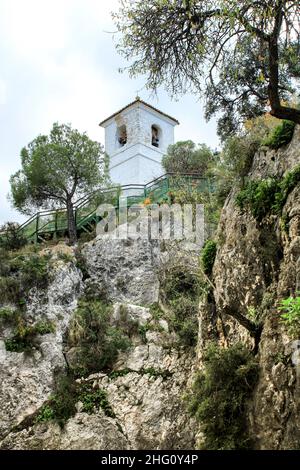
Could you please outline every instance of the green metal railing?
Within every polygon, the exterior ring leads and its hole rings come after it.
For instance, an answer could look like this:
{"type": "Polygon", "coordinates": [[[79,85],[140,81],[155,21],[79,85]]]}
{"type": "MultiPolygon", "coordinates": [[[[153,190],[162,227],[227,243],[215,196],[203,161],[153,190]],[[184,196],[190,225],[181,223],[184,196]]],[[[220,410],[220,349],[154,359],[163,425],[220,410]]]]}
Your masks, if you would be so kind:
{"type": "MultiPolygon", "coordinates": [[[[145,185],[133,184],[108,188],[100,188],[92,193],[78,200],[74,206],[74,214],[78,233],[83,232],[91,232],[94,228],[99,219],[97,215],[97,209],[100,204],[106,203],[111,204],[118,210],[119,206],[119,196],[127,196],[127,207],[141,203],[148,197],[152,203],[170,202],[170,197],[173,191],[184,188],[188,188],[202,192],[205,191],[214,192],[213,181],[197,175],[177,175],[169,173],[158,178],[145,185]]],[[[65,235],[68,229],[67,213],[65,209],[52,210],[39,212],[21,225],[19,229],[29,242],[38,242],[65,235]]]]}

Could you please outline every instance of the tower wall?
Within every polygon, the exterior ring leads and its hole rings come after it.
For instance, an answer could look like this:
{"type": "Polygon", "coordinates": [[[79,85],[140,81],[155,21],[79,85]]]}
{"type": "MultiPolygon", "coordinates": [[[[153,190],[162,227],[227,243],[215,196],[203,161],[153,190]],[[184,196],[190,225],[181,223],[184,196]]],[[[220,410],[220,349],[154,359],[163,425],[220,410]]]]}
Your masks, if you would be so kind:
{"type": "Polygon", "coordinates": [[[110,158],[110,177],[113,182],[121,184],[143,184],[148,182],[164,173],[161,163],[162,158],[167,152],[168,146],[174,143],[174,127],[178,122],[160,112],[149,107],[143,102],[138,100],[122,111],[114,115],[102,124],[105,129],[105,149],[110,158]],[[152,145],[153,139],[153,125],[157,139],[157,143],[158,147],[152,145]],[[126,143],[123,142],[126,134],[126,143]]]}
{"type": "Polygon", "coordinates": [[[149,145],[139,144],[134,144],[130,146],[110,157],[110,176],[112,181],[121,185],[128,184],[143,184],[149,182],[157,177],[161,176],[164,172],[161,164],[161,160],[164,154],[154,150],[149,145]]]}

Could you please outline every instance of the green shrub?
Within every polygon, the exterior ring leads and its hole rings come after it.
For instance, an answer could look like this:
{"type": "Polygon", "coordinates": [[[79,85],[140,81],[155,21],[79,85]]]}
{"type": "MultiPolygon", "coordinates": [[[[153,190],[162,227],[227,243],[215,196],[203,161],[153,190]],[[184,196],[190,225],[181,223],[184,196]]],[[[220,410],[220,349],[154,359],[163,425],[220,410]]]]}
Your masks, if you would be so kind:
{"type": "Polygon", "coordinates": [[[275,203],[276,194],[280,189],[279,182],[277,178],[270,178],[262,180],[257,180],[249,181],[244,189],[240,191],[236,198],[236,204],[242,209],[249,207],[253,216],[257,219],[260,220],[270,212],[275,203]]]}
{"type": "Polygon", "coordinates": [[[13,336],[5,340],[6,350],[14,352],[19,352],[30,351],[35,344],[37,335],[51,333],[55,331],[55,327],[51,322],[45,321],[40,321],[33,325],[27,325],[24,314],[29,292],[34,286],[38,289],[45,289],[49,281],[49,265],[50,255],[39,256],[41,255],[27,251],[21,250],[16,254],[8,253],[4,254],[0,249],[0,304],[14,304],[16,308],[10,308],[4,307],[0,309],[0,317],[3,321],[11,323],[15,326],[13,336]]]}
{"type": "Polygon", "coordinates": [[[19,230],[19,224],[12,222],[8,222],[1,227],[0,228],[0,246],[6,250],[17,250],[21,248],[27,244],[27,240],[24,235],[22,231],[19,230]]]}
{"type": "Polygon", "coordinates": [[[114,370],[110,371],[108,376],[109,376],[110,379],[112,379],[125,376],[129,374],[130,373],[134,372],[135,373],[139,373],[139,371],[132,371],[134,370],[127,368],[123,368],[125,369],[114,370]]]}
{"type": "Polygon", "coordinates": [[[0,268],[0,295],[1,303],[12,303],[18,306],[24,306],[30,290],[34,287],[40,289],[44,289],[48,286],[49,278],[49,267],[50,255],[41,256],[35,253],[29,253],[11,257],[8,256],[5,261],[5,266],[0,268]]]}
{"type": "Polygon", "coordinates": [[[110,368],[117,356],[119,351],[126,350],[130,344],[129,340],[124,334],[121,328],[114,327],[110,325],[111,306],[105,304],[98,300],[90,300],[82,299],[79,303],[78,308],[72,321],[69,332],[68,342],[70,346],[78,348],[77,361],[77,366],[73,367],[75,375],[86,375],[93,372],[97,372],[104,368],[110,368]]]}
{"type": "Polygon", "coordinates": [[[199,372],[194,383],[192,392],[189,397],[189,409],[191,413],[201,424],[201,429],[204,434],[204,441],[200,448],[208,450],[251,449],[251,443],[247,431],[246,404],[252,393],[258,377],[258,365],[250,352],[241,343],[224,350],[211,345],[204,356],[205,372],[199,372]]]}
{"type": "Polygon", "coordinates": [[[204,273],[209,276],[211,275],[213,267],[215,260],[217,249],[217,245],[216,241],[212,240],[207,240],[202,249],[201,254],[201,262],[204,273]]]}
{"type": "Polygon", "coordinates": [[[300,180],[300,164],[293,169],[293,170],[286,174],[281,184],[281,190],[287,194],[288,194],[299,184],[300,180]]]}
{"type": "Polygon", "coordinates": [[[79,250],[81,249],[77,249],[75,252],[76,262],[76,267],[82,272],[83,280],[85,280],[89,278],[90,277],[86,260],[81,251],[79,250]]]}
{"type": "Polygon", "coordinates": [[[5,346],[6,350],[10,352],[14,352],[19,353],[28,351],[29,347],[28,343],[19,337],[15,336],[16,337],[10,338],[5,340],[5,346]]]}
{"type": "Polygon", "coordinates": [[[67,264],[68,263],[72,263],[74,261],[74,257],[71,254],[63,252],[58,252],[58,259],[62,261],[67,264]]]}
{"type": "Polygon", "coordinates": [[[259,325],[260,323],[260,310],[254,307],[250,306],[247,310],[247,318],[253,322],[254,324],[259,325]]]}
{"type": "Polygon", "coordinates": [[[36,422],[54,420],[61,426],[63,427],[65,423],[70,417],[74,416],[76,412],[77,394],[77,385],[75,381],[73,376],[69,374],[70,375],[60,376],[56,383],[55,390],[54,394],[50,398],[48,402],[43,406],[36,417],[36,422]]]}
{"type": "MultiPolygon", "coordinates": [[[[144,327],[139,326],[139,322],[131,317],[128,313],[128,308],[126,305],[122,304],[119,309],[119,318],[118,320],[114,322],[117,329],[130,338],[131,336],[140,334],[142,338],[143,334],[143,331],[144,327]],[[140,333],[140,329],[141,327],[141,331],[140,333]]],[[[145,334],[147,328],[145,324],[145,334]]]]}
{"type": "Polygon", "coordinates": [[[91,414],[96,410],[101,408],[107,416],[111,417],[115,416],[109,403],[108,400],[106,391],[99,389],[94,389],[91,383],[76,383],[74,376],[72,374],[64,376],[61,376],[57,382],[55,391],[48,401],[39,411],[39,412],[35,418],[35,422],[42,422],[55,420],[62,428],[68,419],[75,415],[76,411],[76,404],[81,401],[82,405],[82,411],[91,414]]]}
{"type": "Polygon", "coordinates": [[[2,321],[4,323],[14,323],[16,320],[16,316],[18,315],[18,311],[14,309],[7,307],[2,307],[4,308],[0,308],[0,321],[2,321]]]}
{"type": "Polygon", "coordinates": [[[245,177],[251,169],[252,163],[256,152],[259,148],[261,140],[260,136],[248,134],[244,135],[230,136],[225,142],[222,152],[222,163],[218,168],[223,172],[219,176],[223,175],[228,182],[245,177]]]}
{"type": "Polygon", "coordinates": [[[272,209],[276,214],[280,214],[285,204],[289,194],[300,182],[300,164],[293,169],[293,170],[286,174],[280,183],[280,187],[275,196],[275,201],[274,205],[272,209]]]}
{"type": "Polygon", "coordinates": [[[222,208],[226,198],[232,189],[237,183],[243,185],[245,178],[251,169],[254,157],[260,146],[262,141],[269,131],[269,124],[266,120],[264,115],[257,119],[253,119],[246,122],[244,130],[237,135],[228,137],[225,142],[218,159],[217,164],[213,170],[216,182],[215,196],[218,202],[220,208],[222,208]]]}
{"type": "Polygon", "coordinates": [[[249,208],[252,214],[257,220],[261,221],[264,217],[270,213],[280,215],[289,194],[300,182],[300,165],[296,167],[283,178],[281,180],[276,177],[259,180],[253,180],[248,182],[244,189],[240,191],[236,197],[236,203],[242,211],[243,210],[249,208]]]}
{"type": "Polygon", "coordinates": [[[204,204],[205,230],[205,235],[210,237],[214,233],[218,225],[221,210],[224,201],[220,202],[215,193],[217,190],[218,180],[216,183],[215,178],[212,177],[200,182],[199,187],[187,184],[186,180],[182,180],[180,184],[177,179],[174,178],[170,181],[174,181],[173,185],[179,184],[179,189],[172,189],[169,193],[171,203],[181,204],[179,205],[190,204],[193,206],[193,217],[196,217],[196,204],[204,204]]]}
{"type": "Polygon", "coordinates": [[[33,327],[36,335],[37,334],[43,335],[47,334],[54,333],[56,328],[54,323],[49,321],[38,321],[33,327]]]}
{"type": "Polygon", "coordinates": [[[20,274],[22,283],[27,293],[31,288],[36,287],[39,289],[44,289],[47,287],[49,279],[49,262],[52,255],[41,255],[33,253],[29,257],[28,255],[18,257],[12,260],[11,264],[11,268],[13,272],[17,272],[20,274]]]}
{"type": "Polygon", "coordinates": [[[282,323],[286,326],[289,334],[292,337],[298,338],[300,333],[300,296],[295,297],[291,297],[282,300],[279,309],[285,312],[281,314],[281,319],[282,323]]]}
{"type": "Polygon", "coordinates": [[[153,319],[157,322],[163,317],[163,313],[158,303],[155,303],[150,306],[150,312],[153,319]]]}
{"type": "Polygon", "coordinates": [[[35,423],[43,422],[47,422],[55,419],[55,412],[53,407],[49,405],[44,405],[40,410],[38,414],[35,419],[35,423]]]}
{"type": "Polygon", "coordinates": [[[146,325],[140,325],[138,328],[138,332],[140,336],[143,343],[146,344],[147,342],[147,331],[149,331],[149,325],[145,324],[146,325]]]}
{"type": "Polygon", "coordinates": [[[198,277],[183,266],[173,266],[165,272],[164,277],[161,281],[163,299],[171,312],[168,319],[170,326],[177,334],[181,344],[188,347],[196,345],[198,332],[198,308],[200,284],[198,277]]]}
{"type": "Polygon", "coordinates": [[[93,389],[91,384],[85,383],[79,387],[78,400],[83,404],[82,411],[91,414],[96,409],[101,408],[108,417],[116,417],[109,403],[106,390],[100,389],[93,389]]]}
{"type": "Polygon", "coordinates": [[[198,302],[193,299],[189,297],[182,296],[178,298],[170,301],[170,306],[174,315],[170,319],[170,325],[174,330],[177,334],[179,338],[181,343],[186,346],[195,346],[197,342],[198,334],[198,302]]]}
{"type": "Polygon", "coordinates": [[[268,146],[273,149],[277,149],[284,145],[287,145],[292,140],[294,132],[295,126],[296,125],[294,122],[287,120],[283,120],[281,124],[276,127],[267,138],[263,141],[263,145],[268,146]]]}
{"type": "Polygon", "coordinates": [[[17,326],[12,337],[5,340],[5,346],[7,351],[14,352],[28,352],[34,347],[36,343],[36,339],[37,335],[43,335],[55,332],[55,327],[52,322],[42,321],[38,322],[34,325],[26,325],[20,311],[17,321],[17,326]]]}
{"type": "Polygon", "coordinates": [[[0,276],[0,295],[1,303],[5,304],[6,303],[12,303],[18,305],[23,304],[24,298],[24,291],[23,287],[20,282],[19,278],[12,276],[0,276]]]}
{"type": "Polygon", "coordinates": [[[199,282],[196,276],[183,266],[179,265],[177,266],[172,266],[165,274],[165,276],[162,282],[164,295],[166,299],[171,300],[175,299],[184,295],[196,298],[199,292],[199,282]]]}

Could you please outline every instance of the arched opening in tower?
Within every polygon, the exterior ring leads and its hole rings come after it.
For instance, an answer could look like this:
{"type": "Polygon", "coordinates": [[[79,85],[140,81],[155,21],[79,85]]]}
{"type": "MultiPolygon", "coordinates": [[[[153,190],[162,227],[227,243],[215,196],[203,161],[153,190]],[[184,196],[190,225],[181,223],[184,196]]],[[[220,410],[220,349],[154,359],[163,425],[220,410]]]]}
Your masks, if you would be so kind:
{"type": "Polygon", "coordinates": [[[127,143],[127,132],[126,127],[127,126],[123,125],[119,127],[118,126],[117,133],[117,140],[121,148],[123,146],[127,143]]]}
{"type": "Polygon", "coordinates": [[[158,148],[159,147],[160,139],[160,130],[157,126],[153,125],[152,125],[151,129],[152,141],[152,145],[158,148]]]}

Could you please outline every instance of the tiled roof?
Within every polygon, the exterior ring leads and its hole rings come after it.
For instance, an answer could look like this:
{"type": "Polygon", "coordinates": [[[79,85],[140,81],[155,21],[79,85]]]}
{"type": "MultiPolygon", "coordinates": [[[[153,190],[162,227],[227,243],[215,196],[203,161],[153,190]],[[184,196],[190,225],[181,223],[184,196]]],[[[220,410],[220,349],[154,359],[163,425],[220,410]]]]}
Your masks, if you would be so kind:
{"type": "Polygon", "coordinates": [[[138,97],[135,100],[124,107],[107,118],[101,122],[100,123],[99,125],[102,126],[108,121],[127,109],[136,103],[140,103],[155,111],[168,118],[175,122],[177,124],[179,124],[178,120],[163,112],[151,105],[142,100],[138,97]]]}

